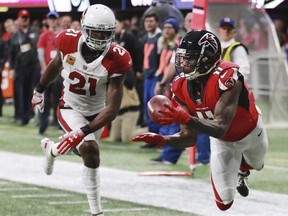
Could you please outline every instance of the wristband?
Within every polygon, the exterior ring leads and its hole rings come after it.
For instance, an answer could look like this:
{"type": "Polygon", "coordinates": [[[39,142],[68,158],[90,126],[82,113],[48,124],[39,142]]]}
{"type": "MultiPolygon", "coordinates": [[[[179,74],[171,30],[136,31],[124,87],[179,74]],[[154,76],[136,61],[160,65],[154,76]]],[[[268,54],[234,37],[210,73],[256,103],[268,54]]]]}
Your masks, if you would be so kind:
{"type": "Polygon", "coordinates": [[[92,132],[89,125],[86,125],[80,128],[84,134],[85,136],[91,133],[92,132]]]}
{"type": "Polygon", "coordinates": [[[40,93],[43,93],[45,91],[46,87],[43,85],[39,83],[38,83],[36,87],[35,88],[36,91],[40,93]]]}

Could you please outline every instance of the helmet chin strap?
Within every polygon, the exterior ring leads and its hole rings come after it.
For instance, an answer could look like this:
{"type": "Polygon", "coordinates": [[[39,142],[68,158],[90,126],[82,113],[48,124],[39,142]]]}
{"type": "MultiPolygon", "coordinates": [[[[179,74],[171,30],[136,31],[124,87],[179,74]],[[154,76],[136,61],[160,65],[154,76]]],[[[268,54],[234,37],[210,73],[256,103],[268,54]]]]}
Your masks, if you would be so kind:
{"type": "Polygon", "coordinates": [[[216,66],[219,61],[219,60],[215,62],[215,63],[207,72],[203,73],[199,73],[197,70],[198,67],[195,68],[194,71],[191,72],[186,74],[184,73],[185,78],[188,80],[193,80],[198,78],[198,77],[206,75],[210,73],[216,66]]]}
{"type": "Polygon", "coordinates": [[[202,58],[203,54],[205,50],[205,46],[206,45],[202,46],[201,51],[196,64],[194,71],[191,72],[187,74],[185,74],[185,78],[189,80],[193,80],[199,77],[199,76],[206,75],[207,73],[207,72],[204,74],[199,73],[197,70],[199,68],[200,62],[202,58]]]}
{"type": "Polygon", "coordinates": [[[95,45],[91,42],[87,41],[85,41],[86,44],[89,49],[93,51],[97,51],[97,49],[95,49],[93,45],[95,45]]]}

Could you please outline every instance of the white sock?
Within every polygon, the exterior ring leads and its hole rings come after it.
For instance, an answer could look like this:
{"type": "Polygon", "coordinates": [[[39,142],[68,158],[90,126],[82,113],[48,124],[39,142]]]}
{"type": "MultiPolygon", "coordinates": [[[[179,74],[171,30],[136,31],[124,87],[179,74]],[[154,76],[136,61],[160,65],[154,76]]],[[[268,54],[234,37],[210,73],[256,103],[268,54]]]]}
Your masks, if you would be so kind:
{"type": "Polygon", "coordinates": [[[242,175],[246,175],[247,174],[247,170],[246,172],[243,172],[240,170],[237,172],[242,175]]]}
{"type": "Polygon", "coordinates": [[[102,212],[101,202],[100,193],[100,179],[99,168],[89,168],[85,166],[84,165],[82,176],[84,184],[84,186],[86,190],[87,197],[90,208],[91,214],[96,214],[102,212]]]}
{"type": "Polygon", "coordinates": [[[59,143],[60,142],[56,143],[52,146],[51,150],[52,156],[56,156],[55,157],[59,155],[57,147],[59,143]]]}

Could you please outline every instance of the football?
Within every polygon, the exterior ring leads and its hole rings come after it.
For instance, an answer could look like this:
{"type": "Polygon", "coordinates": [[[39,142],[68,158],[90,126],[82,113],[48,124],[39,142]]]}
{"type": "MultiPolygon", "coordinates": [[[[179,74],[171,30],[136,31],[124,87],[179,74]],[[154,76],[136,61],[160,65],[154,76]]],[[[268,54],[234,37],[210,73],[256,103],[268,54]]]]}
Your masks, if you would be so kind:
{"type": "Polygon", "coordinates": [[[149,116],[152,121],[156,123],[159,123],[158,118],[163,116],[160,112],[159,114],[159,110],[165,110],[164,104],[167,104],[172,105],[172,104],[171,100],[167,97],[163,95],[155,95],[149,100],[147,105],[148,111],[149,116]]]}

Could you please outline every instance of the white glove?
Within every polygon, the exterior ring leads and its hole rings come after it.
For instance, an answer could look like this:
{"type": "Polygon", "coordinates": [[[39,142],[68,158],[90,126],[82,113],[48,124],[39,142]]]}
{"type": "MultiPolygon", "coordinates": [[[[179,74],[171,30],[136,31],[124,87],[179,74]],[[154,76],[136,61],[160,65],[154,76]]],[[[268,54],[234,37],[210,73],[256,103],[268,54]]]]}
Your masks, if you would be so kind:
{"type": "Polygon", "coordinates": [[[39,112],[43,113],[44,109],[44,93],[40,93],[35,90],[34,89],[33,96],[33,97],[31,101],[33,110],[35,109],[35,108],[39,110],[39,112]]]}

